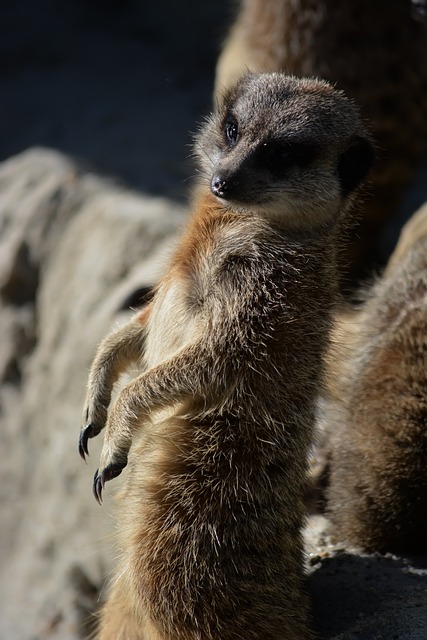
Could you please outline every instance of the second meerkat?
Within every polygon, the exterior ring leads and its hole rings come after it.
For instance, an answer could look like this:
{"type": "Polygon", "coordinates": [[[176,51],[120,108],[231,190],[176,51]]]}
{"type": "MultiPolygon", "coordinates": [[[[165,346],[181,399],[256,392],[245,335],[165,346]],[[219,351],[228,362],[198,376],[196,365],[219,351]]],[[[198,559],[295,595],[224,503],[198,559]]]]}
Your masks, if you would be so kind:
{"type": "Polygon", "coordinates": [[[334,361],[331,371],[337,392],[327,411],[329,438],[327,445],[329,485],[326,490],[327,512],[333,523],[332,534],[338,538],[369,551],[396,552],[421,552],[427,549],[427,203],[404,226],[398,245],[384,273],[366,294],[366,298],[360,309],[337,323],[338,358],[334,361]]]}
{"type": "Polygon", "coordinates": [[[100,502],[104,485],[128,466],[119,519],[121,554],[106,605],[101,613],[100,640],[307,640],[312,637],[304,588],[302,538],[308,450],[312,442],[316,399],[323,372],[323,354],[327,346],[332,308],[337,296],[336,251],[338,228],[345,224],[357,189],[371,167],[372,146],[353,104],[327,83],[275,74],[246,75],[226,95],[217,113],[208,119],[195,143],[202,174],[188,228],[151,303],[101,344],[90,373],[80,452],[85,457],[89,439],[106,427],[100,467],[94,479],[94,493],[100,502]],[[132,361],[139,361],[146,371],[125,386],[109,408],[113,384],[132,361]]]}

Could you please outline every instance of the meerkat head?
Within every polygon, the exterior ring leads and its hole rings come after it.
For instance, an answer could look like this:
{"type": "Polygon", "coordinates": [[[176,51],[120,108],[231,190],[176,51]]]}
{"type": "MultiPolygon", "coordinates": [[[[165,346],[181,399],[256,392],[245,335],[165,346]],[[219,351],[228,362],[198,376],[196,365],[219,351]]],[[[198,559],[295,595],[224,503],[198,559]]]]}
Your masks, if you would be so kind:
{"type": "Polygon", "coordinates": [[[374,155],[372,144],[355,107],[349,99],[325,82],[312,79],[297,79],[277,72],[259,75],[247,74],[225,95],[216,113],[209,118],[196,139],[195,152],[212,193],[229,208],[236,211],[252,211],[267,217],[281,220],[291,228],[298,230],[320,226],[327,226],[345,210],[371,167],[374,155]]]}

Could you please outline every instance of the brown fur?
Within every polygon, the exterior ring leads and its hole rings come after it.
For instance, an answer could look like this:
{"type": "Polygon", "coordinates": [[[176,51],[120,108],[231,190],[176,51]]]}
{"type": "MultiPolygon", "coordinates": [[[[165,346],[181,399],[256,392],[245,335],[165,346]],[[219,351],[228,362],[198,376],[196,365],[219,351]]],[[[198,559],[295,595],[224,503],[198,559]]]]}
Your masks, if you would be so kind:
{"type": "Polygon", "coordinates": [[[378,256],[378,241],[385,224],[395,213],[407,185],[413,175],[420,152],[427,145],[427,29],[412,19],[410,0],[341,0],[242,0],[238,14],[217,66],[216,94],[220,95],[246,69],[254,71],[282,71],[299,76],[315,76],[329,81],[355,99],[371,128],[378,147],[378,158],[369,191],[373,195],[365,198],[360,223],[352,233],[342,265],[344,287],[349,274],[354,279],[367,274],[367,269],[378,256]]]}
{"type": "Polygon", "coordinates": [[[332,521],[334,535],[367,550],[394,551],[419,551],[427,548],[427,204],[404,228],[401,238],[384,275],[372,289],[362,310],[339,324],[343,366],[339,367],[336,397],[341,401],[334,404],[329,427],[331,433],[330,456],[330,485],[327,493],[328,511],[332,521]]]}
{"type": "Polygon", "coordinates": [[[121,556],[101,621],[100,640],[307,640],[312,637],[304,583],[301,529],[304,517],[303,497],[306,484],[307,454],[312,440],[316,399],[323,372],[322,357],[327,346],[332,309],[337,293],[335,259],[338,228],[345,224],[356,188],[367,171],[373,154],[353,104],[325,83],[273,74],[246,77],[227,95],[218,113],[210,118],[197,139],[196,147],[204,175],[197,193],[189,226],[149,307],[101,344],[89,377],[85,427],[80,439],[81,454],[87,453],[87,442],[105,426],[105,412],[118,370],[139,357],[146,371],[122,389],[108,412],[100,469],[95,478],[95,495],[100,502],[104,484],[128,465],[119,514],[121,556]],[[312,189],[323,177],[324,189],[312,189]]]}

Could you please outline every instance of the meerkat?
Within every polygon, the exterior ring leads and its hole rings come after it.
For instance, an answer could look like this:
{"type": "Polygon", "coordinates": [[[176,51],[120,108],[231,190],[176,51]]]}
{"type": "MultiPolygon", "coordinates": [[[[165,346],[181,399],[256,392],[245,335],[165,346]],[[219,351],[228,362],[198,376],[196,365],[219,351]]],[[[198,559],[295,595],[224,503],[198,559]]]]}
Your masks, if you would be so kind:
{"type": "Polygon", "coordinates": [[[341,350],[347,349],[350,353],[343,352],[342,366],[338,367],[338,402],[332,402],[328,426],[331,436],[329,446],[329,483],[326,493],[327,511],[333,525],[331,530],[334,536],[369,551],[418,552],[427,548],[427,204],[403,228],[400,240],[383,276],[372,288],[362,309],[339,324],[341,350]]]}
{"type": "Polygon", "coordinates": [[[312,443],[317,392],[323,375],[323,355],[327,345],[333,306],[337,296],[336,249],[338,228],[346,225],[360,184],[368,172],[374,156],[370,139],[353,103],[325,82],[276,74],[246,75],[225,95],[217,111],[206,121],[194,144],[201,172],[189,225],[151,302],[100,346],[90,372],[80,449],[83,459],[88,452],[88,441],[106,427],[100,466],[94,478],[94,494],[100,503],[105,484],[127,467],[119,515],[120,558],[100,623],[99,640],[307,640],[312,637],[304,579],[302,537],[308,451],[312,443]],[[145,372],[123,387],[110,407],[112,388],[121,371],[132,362],[141,362],[145,372]]]}
{"type": "Polygon", "coordinates": [[[369,124],[378,148],[377,161],[370,177],[369,191],[361,204],[357,223],[348,234],[341,262],[342,288],[352,291],[362,277],[370,276],[372,264],[381,265],[387,260],[388,247],[381,237],[385,226],[396,213],[405,191],[414,174],[421,153],[427,146],[427,28],[412,18],[415,12],[418,16],[425,3],[415,3],[420,11],[411,10],[411,0],[342,0],[241,0],[238,12],[217,64],[215,93],[222,92],[246,69],[256,72],[280,71],[299,76],[314,76],[327,80],[353,98],[361,109],[362,116],[369,124]]]}

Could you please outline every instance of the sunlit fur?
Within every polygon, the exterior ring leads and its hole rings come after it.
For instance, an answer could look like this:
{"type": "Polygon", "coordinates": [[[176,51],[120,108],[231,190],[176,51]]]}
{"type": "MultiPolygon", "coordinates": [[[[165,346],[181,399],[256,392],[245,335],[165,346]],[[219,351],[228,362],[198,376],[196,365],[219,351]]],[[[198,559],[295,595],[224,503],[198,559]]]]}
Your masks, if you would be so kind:
{"type": "Polygon", "coordinates": [[[151,303],[124,327],[101,343],[90,374],[81,444],[82,456],[87,452],[87,439],[107,426],[99,473],[95,479],[95,495],[101,501],[103,485],[128,463],[118,518],[120,557],[101,618],[99,638],[103,640],[307,640],[312,638],[304,582],[301,532],[304,516],[303,498],[306,485],[307,455],[313,436],[316,399],[323,374],[323,355],[327,346],[332,310],[337,294],[335,259],[338,227],[344,225],[356,187],[369,168],[373,151],[353,105],[327,84],[272,75],[246,77],[225,97],[223,106],[208,122],[195,142],[203,173],[195,193],[190,222],[151,303]],[[267,140],[287,140],[292,134],[314,141],[319,152],[307,165],[286,156],[285,166],[264,167],[262,147],[267,140]],[[145,371],[122,389],[104,417],[113,385],[120,371],[136,359],[145,371]],[[239,139],[232,149],[224,142],[223,110],[232,109],[238,118],[239,139]],[[235,197],[214,196],[210,189],[214,174],[225,170],[235,197]],[[358,162],[346,160],[362,144],[364,150],[358,162]],[[249,191],[235,183],[236,175],[248,185],[249,191]]]}

